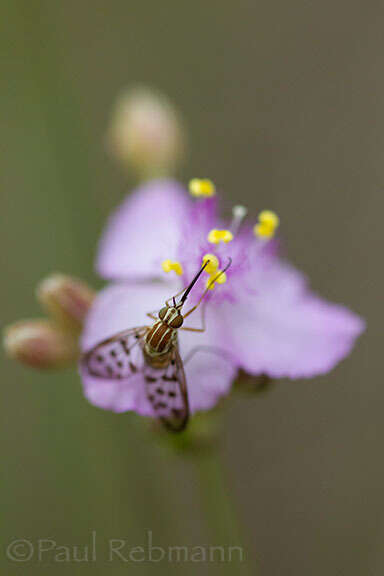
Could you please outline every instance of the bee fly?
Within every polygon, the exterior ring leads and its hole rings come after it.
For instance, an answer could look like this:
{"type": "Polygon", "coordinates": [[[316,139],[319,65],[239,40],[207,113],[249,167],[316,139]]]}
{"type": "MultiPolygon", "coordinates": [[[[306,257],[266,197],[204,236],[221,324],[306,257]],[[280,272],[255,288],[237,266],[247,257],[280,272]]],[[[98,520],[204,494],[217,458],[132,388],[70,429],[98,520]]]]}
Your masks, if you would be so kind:
{"type": "Polygon", "coordinates": [[[180,431],[186,427],[189,417],[188,393],[184,369],[178,346],[178,329],[202,333],[206,328],[198,328],[183,327],[183,322],[200,304],[208,291],[231,264],[230,258],[227,266],[210,281],[196,305],[183,315],[182,309],[191,291],[209,262],[207,260],[187,287],[167,301],[158,313],[158,317],[148,314],[155,321],[152,326],[137,327],[122,331],[98,344],[82,356],[82,364],[91,376],[104,379],[125,380],[139,375],[143,375],[146,388],[146,395],[156,415],[169,430],[180,431]],[[176,298],[181,294],[180,302],[176,303],[176,298]]]}

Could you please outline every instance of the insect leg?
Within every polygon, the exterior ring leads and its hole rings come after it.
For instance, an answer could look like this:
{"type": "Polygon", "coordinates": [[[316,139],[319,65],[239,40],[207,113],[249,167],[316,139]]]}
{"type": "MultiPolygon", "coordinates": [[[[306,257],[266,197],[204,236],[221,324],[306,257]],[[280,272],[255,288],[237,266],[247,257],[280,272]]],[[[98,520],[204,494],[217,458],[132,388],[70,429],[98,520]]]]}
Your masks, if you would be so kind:
{"type": "Polygon", "coordinates": [[[154,315],[158,312],[156,311],[152,311],[154,312],[148,312],[146,315],[150,318],[154,320],[158,320],[158,316],[156,316],[154,315]]]}
{"type": "MultiPolygon", "coordinates": [[[[201,311],[201,322],[202,326],[200,328],[190,327],[185,327],[183,326],[179,329],[182,330],[192,332],[205,332],[206,328],[206,320],[205,316],[206,304],[206,300],[203,304],[201,311]]],[[[184,317],[184,318],[192,312],[195,308],[192,308],[184,317]]],[[[198,306],[197,304],[196,307],[198,306]]]]}
{"type": "Polygon", "coordinates": [[[166,300],[165,304],[167,305],[165,306],[169,306],[169,302],[170,302],[175,298],[176,298],[182,294],[185,290],[185,288],[184,288],[172,297],[167,300],[166,300]]]}
{"type": "Polygon", "coordinates": [[[208,291],[208,288],[206,288],[203,293],[196,305],[195,305],[187,312],[183,315],[184,319],[186,318],[197,309],[203,300],[208,291]]]}

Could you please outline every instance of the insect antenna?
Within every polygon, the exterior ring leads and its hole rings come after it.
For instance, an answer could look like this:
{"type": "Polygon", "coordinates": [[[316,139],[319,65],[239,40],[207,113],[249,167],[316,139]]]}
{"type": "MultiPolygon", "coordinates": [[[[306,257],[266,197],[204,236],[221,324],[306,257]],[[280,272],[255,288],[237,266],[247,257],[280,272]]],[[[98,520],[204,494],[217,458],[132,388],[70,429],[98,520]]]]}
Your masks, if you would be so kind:
{"type": "Polygon", "coordinates": [[[206,266],[208,265],[210,261],[206,259],[206,261],[195,276],[189,285],[186,289],[181,298],[179,304],[179,306],[183,305],[193,287],[196,283],[206,266]]]}
{"type": "Polygon", "coordinates": [[[228,262],[224,269],[219,272],[209,283],[198,301],[189,311],[184,314],[184,319],[188,317],[194,310],[196,310],[203,300],[211,288],[213,286],[220,276],[222,276],[231,265],[232,263],[232,259],[228,257],[228,262]]]}

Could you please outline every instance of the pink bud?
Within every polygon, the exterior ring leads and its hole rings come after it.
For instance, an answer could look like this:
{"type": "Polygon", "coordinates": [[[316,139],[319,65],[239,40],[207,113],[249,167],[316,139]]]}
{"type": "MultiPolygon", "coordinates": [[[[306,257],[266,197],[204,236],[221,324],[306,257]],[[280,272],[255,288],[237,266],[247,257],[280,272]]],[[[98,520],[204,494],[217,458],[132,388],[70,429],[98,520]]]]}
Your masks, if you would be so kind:
{"type": "Polygon", "coordinates": [[[59,274],[53,274],[41,282],[37,289],[37,296],[44,309],[62,328],[80,331],[85,318],[92,303],[96,293],[83,282],[75,278],[59,274]]]}
{"type": "Polygon", "coordinates": [[[11,357],[16,359],[22,363],[38,369],[49,369],[60,368],[71,364],[75,362],[77,357],[76,344],[75,340],[47,321],[41,320],[32,320],[30,321],[21,321],[6,328],[4,335],[4,347],[7,354],[11,357]]]}
{"type": "Polygon", "coordinates": [[[121,162],[124,167],[131,169],[138,174],[140,178],[147,178],[173,175],[185,155],[186,143],[186,136],[182,122],[177,111],[169,100],[163,95],[150,89],[137,87],[126,91],[118,98],[113,112],[108,134],[108,147],[112,154],[121,162]]]}

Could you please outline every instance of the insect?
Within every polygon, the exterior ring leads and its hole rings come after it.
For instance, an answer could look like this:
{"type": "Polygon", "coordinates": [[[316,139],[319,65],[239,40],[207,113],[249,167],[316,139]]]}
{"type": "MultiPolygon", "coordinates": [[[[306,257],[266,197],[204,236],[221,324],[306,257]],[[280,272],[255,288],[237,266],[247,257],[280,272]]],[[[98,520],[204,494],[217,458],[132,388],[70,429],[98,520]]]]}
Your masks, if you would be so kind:
{"type": "Polygon", "coordinates": [[[142,326],[125,330],[99,343],[82,356],[82,363],[90,375],[98,378],[124,380],[131,378],[140,373],[143,375],[146,389],[146,395],[156,415],[168,429],[175,432],[182,431],[187,425],[189,417],[188,392],[183,362],[180,356],[178,344],[178,329],[202,333],[205,329],[204,310],[202,316],[202,328],[183,327],[183,321],[200,305],[208,291],[217,280],[231,265],[230,258],[228,264],[209,283],[197,303],[183,315],[182,310],[187,298],[209,261],[205,262],[187,287],[167,301],[156,316],[148,312],[149,317],[155,320],[152,326],[142,326]],[[175,299],[182,295],[178,303],[175,299]]]}

